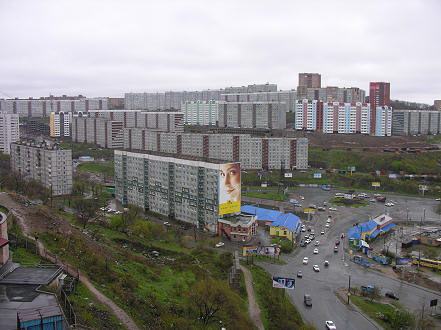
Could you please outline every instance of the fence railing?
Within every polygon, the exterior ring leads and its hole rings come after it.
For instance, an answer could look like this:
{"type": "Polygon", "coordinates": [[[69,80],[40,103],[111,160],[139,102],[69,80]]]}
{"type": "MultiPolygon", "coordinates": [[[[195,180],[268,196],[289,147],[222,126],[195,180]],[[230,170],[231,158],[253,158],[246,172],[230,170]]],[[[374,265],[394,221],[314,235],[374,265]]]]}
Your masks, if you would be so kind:
{"type": "Polygon", "coordinates": [[[60,305],[62,305],[63,309],[65,312],[65,316],[67,319],[67,321],[71,327],[76,327],[77,321],[76,313],[75,312],[68,298],[68,296],[63,289],[64,288],[60,288],[57,293],[57,297],[59,301],[60,305]]]}

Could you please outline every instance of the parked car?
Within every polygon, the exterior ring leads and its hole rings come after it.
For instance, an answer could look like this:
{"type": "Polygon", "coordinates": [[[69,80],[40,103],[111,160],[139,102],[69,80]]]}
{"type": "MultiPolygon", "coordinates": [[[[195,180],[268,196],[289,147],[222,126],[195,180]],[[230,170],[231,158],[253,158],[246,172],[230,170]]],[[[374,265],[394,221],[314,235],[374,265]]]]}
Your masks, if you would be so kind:
{"type": "Polygon", "coordinates": [[[317,210],[320,211],[325,211],[325,208],[323,207],[318,207],[317,210]]]}
{"type": "Polygon", "coordinates": [[[300,246],[302,247],[306,247],[307,245],[306,241],[301,241],[300,246]]]}
{"type": "Polygon", "coordinates": [[[331,221],[331,219],[329,217],[326,222],[326,223],[330,223],[331,221]]]}
{"type": "Polygon", "coordinates": [[[297,273],[297,277],[300,278],[302,278],[302,272],[300,269],[297,273]]]}
{"type": "Polygon", "coordinates": [[[166,226],[170,227],[172,225],[168,222],[166,220],[163,224],[166,226]]]}
{"type": "Polygon", "coordinates": [[[306,265],[307,265],[309,260],[308,257],[304,257],[303,260],[303,264],[306,265]]]}
{"type": "Polygon", "coordinates": [[[305,294],[304,297],[304,304],[309,307],[312,307],[312,299],[310,295],[309,294],[305,294]]]}
{"type": "Polygon", "coordinates": [[[329,210],[332,211],[337,211],[337,208],[333,207],[330,207],[329,210]]]}
{"type": "Polygon", "coordinates": [[[386,291],[385,296],[390,298],[392,299],[399,300],[398,294],[397,296],[395,293],[391,292],[387,292],[386,291]]]}
{"type": "Polygon", "coordinates": [[[315,248],[313,252],[313,254],[318,254],[319,252],[317,248],[315,248]]]}
{"type": "Polygon", "coordinates": [[[329,330],[335,330],[337,329],[333,321],[326,321],[325,324],[326,324],[326,328],[329,330]]]}
{"type": "Polygon", "coordinates": [[[331,227],[330,226],[330,224],[328,223],[324,226],[327,228],[331,227]]]}
{"type": "Polygon", "coordinates": [[[321,232],[321,235],[324,235],[325,233],[325,231],[323,229],[321,232]]]}
{"type": "Polygon", "coordinates": [[[313,269],[315,272],[319,272],[320,270],[319,266],[317,265],[313,265],[313,269]]]}
{"type": "Polygon", "coordinates": [[[217,248],[223,247],[225,245],[224,242],[220,242],[215,245],[217,248]]]}
{"type": "Polygon", "coordinates": [[[334,252],[337,253],[338,251],[338,246],[334,246],[334,252]]]}
{"type": "Polygon", "coordinates": [[[324,265],[325,267],[329,266],[329,261],[327,260],[324,261],[324,265]]]}
{"type": "Polygon", "coordinates": [[[319,246],[320,244],[320,242],[319,241],[315,241],[315,246],[319,246]]]}

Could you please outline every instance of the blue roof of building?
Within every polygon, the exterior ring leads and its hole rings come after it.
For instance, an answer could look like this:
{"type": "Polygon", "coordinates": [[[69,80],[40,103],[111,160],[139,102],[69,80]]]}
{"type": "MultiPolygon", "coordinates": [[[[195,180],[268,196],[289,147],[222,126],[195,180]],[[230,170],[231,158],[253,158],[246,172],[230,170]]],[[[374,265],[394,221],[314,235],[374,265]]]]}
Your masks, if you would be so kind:
{"type": "Polygon", "coordinates": [[[375,229],[374,233],[373,231],[371,235],[369,235],[369,238],[373,238],[377,237],[380,232],[381,231],[377,229],[376,231],[375,229]]]}
{"type": "Polygon", "coordinates": [[[244,205],[242,206],[241,207],[241,212],[257,215],[258,220],[271,221],[276,221],[277,219],[281,214],[281,212],[279,211],[262,208],[249,205],[244,205]]]}
{"type": "Polygon", "coordinates": [[[296,231],[300,226],[298,226],[300,221],[299,217],[291,213],[285,213],[287,214],[282,214],[269,226],[280,227],[284,227],[288,229],[292,232],[296,231]]]}
{"type": "Polygon", "coordinates": [[[361,239],[361,227],[359,226],[354,226],[349,229],[349,235],[348,233],[349,239],[361,239]]]}
{"type": "Polygon", "coordinates": [[[378,224],[375,221],[371,220],[370,221],[360,224],[362,232],[367,232],[371,231],[375,228],[376,228],[378,224]]]}
{"type": "Polygon", "coordinates": [[[387,225],[382,228],[381,227],[381,231],[384,231],[385,232],[389,230],[395,226],[395,224],[391,223],[387,225]]]}

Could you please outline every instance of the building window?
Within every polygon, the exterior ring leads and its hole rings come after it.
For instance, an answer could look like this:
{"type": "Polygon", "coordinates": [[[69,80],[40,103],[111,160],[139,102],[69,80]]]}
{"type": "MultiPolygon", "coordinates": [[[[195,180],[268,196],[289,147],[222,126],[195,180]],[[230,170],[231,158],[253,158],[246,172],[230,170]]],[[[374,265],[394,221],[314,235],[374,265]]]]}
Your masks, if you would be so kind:
{"type": "Polygon", "coordinates": [[[284,231],[284,235],[288,234],[287,233],[287,231],[284,231]]]}

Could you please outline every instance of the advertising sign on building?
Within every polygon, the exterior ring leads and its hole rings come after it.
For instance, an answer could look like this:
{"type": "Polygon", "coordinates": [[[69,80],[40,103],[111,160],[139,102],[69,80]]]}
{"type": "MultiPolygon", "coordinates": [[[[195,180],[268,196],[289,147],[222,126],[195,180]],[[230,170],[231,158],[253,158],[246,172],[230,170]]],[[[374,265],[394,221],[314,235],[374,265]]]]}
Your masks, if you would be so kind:
{"type": "Polygon", "coordinates": [[[315,213],[315,209],[309,208],[305,208],[304,211],[305,214],[309,214],[307,213],[313,214],[315,213]]]}
{"type": "Polygon", "coordinates": [[[287,178],[292,178],[292,173],[284,173],[284,177],[287,178]]]}
{"type": "Polygon", "coordinates": [[[348,171],[350,171],[354,172],[356,169],[356,167],[354,166],[348,166],[348,171]]]}
{"type": "Polygon", "coordinates": [[[396,265],[412,265],[413,261],[413,259],[411,258],[396,258],[396,265]]]}
{"type": "Polygon", "coordinates": [[[372,182],[372,187],[380,187],[380,182],[372,182]]]}
{"type": "Polygon", "coordinates": [[[295,288],[295,279],[290,278],[280,277],[273,276],[273,286],[274,288],[293,289],[295,288]]]}
{"type": "Polygon", "coordinates": [[[321,178],[322,176],[322,174],[320,173],[314,173],[314,178],[321,178]]]}
{"type": "Polygon", "coordinates": [[[280,253],[280,249],[279,247],[267,246],[268,247],[263,247],[261,251],[262,254],[270,256],[279,255],[280,253]]]}
{"type": "Polygon", "coordinates": [[[219,215],[223,215],[233,213],[240,212],[241,200],[241,178],[240,163],[229,163],[225,164],[219,164],[219,215]]]}
{"type": "Polygon", "coordinates": [[[426,185],[419,185],[419,190],[426,191],[428,190],[428,186],[426,185]]]}
{"type": "Polygon", "coordinates": [[[256,254],[258,254],[258,246],[244,246],[243,249],[243,256],[251,255],[256,254]]]}

